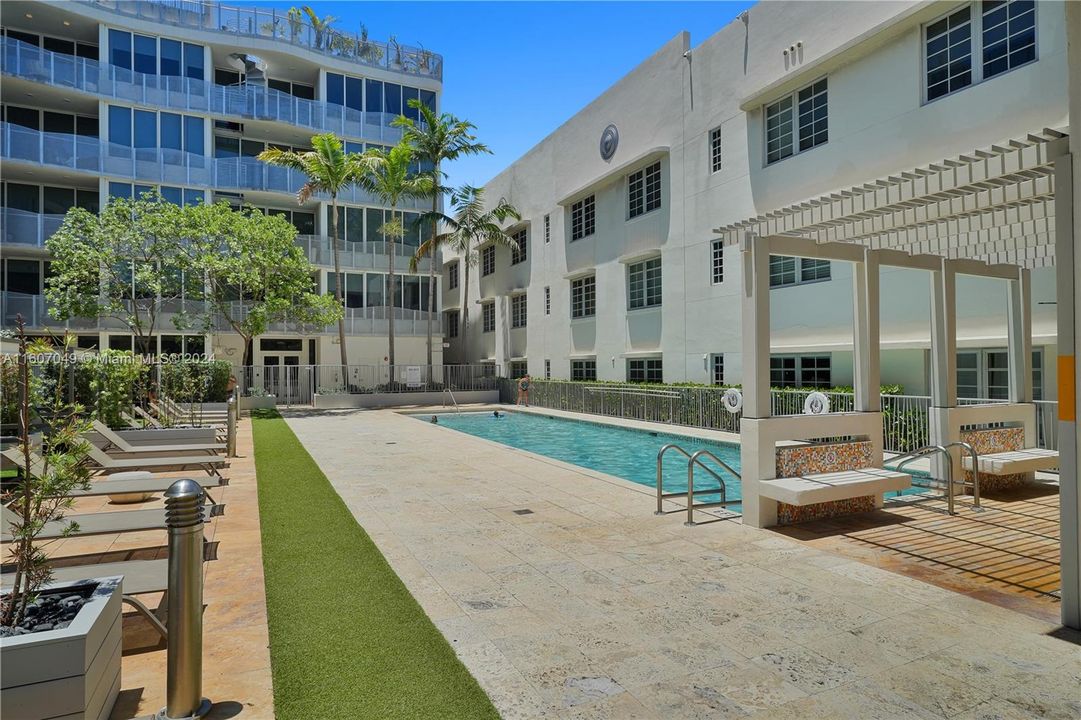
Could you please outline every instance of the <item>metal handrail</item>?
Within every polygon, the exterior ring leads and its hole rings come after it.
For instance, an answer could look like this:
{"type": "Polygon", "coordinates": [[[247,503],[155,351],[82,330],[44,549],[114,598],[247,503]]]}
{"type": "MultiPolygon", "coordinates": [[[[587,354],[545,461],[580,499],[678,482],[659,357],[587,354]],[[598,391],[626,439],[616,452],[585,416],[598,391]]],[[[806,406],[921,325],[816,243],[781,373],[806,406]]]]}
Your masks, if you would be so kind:
{"type": "MultiPolygon", "coordinates": [[[[977,451],[970,443],[962,441],[954,441],[944,445],[945,448],[960,447],[970,455],[972,459],[973,469],[973,498],[974,509],[978,511],[982,511],[980,504],[979,477],[979,457],[977,451]]],[[[968,483],[964,480],[962,475],[961,485],[967,487],[968,483]]]]}
{"type": "Polygon", "coordinates": [[[459,416],[461,413],[460,408],[455,398],[451,389],[447,387],[444,387],[443,392],[444,393],[443,406],[446,407],[445,395],[449,394],[456,412],[459,416]]]}
{"type": "Polygon", "coordinates": [[[955,484],[953,474],[953,457],[945,445],[928,445],[907,453],[890,458],[889,463],[896,463],[893,469],[899,472],[907,465],[921,458],[938,453],[945,455],[946,459],[947,491],[946,489],[947,511],[949,515],[955,515],[953,493],[953,489],[955,484]]]}
{"type": "MultiPolygon", "coordinates": [[[[689,475],[693,472],[693,468],[696,463],[717,479],[720,485],[720,493],[724,496],[725,491],[724,482],[722,476],[699,460],[700,455],[706,454],[736,477],[740,478],[739,474],[707,450],[699,450],[693,455],[677,444],[669,443],[662,447],[657,453],[656,472],[657,508],[654,514],[659,515],[666,514],[663,509],[663,499],[675,497],[687,497],[689,520],[692,516],[690,508],[693,503],[693,498],[696,493],[715,493],[716,489],[693,491],[693,479],[689,482],[687,491],[680,491],[667,493],[663,492],[663,457],[670,450],[677,451],[687,458],[689,475]]],[[[702,503],[697,507],[710,507],[728,502],[726,500],[721,503],[702,503]]]]}
{"type": "MultiPolygon", "coordinates": [[[[689,460],[692,455],[676,443],[669,443],[664,446],[658,451],[656,465],[656,478],[657,508],[654,515],[664,515],[662,500],[667,498],[687,495],[684,491],[668,493],[663,493],[663,456],[670,450],[676,450],[689,460]]],[[[723,485],[723,479],[709,468],[706,469],[713,474],[723,485]]]]}
{"type": "MultiPolygon", "coordinates": [[[[741,475],[713,453],[704,449],[695,452],[688,461],[687,518],[685,525],[694,526],[693,514],[695,507],[702,508],[724,506],[741,502],[741,500],[727,501],[726,490],[723,480],[720,481],[719,492],[722,500],[716,502],[693,504],[694,492],[694,469],[696,464],[704,468],[720,480],[720,475],[713,471],[700,460],[701,455],[708,457],[742,483],[741,475]]],[[[712,490],[698,492],[713,492],[712,490]]]]}

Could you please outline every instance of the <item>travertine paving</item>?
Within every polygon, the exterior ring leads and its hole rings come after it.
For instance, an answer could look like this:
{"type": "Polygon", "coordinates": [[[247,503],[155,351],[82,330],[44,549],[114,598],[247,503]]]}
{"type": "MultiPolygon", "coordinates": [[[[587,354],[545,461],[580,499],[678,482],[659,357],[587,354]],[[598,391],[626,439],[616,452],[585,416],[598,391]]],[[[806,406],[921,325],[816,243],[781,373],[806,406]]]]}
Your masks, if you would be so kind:
{"type": "Polygon", "coordinates": [[[506,718],[617,718],[1075,718],[1081,716],[1081,637],[1036,619],[730,521],[685,528],[680,514],[654,518],[652,493],[632,483],[491,443],[388,411],[331,411],[291,414],[288,421],[358,519],[506,718]]]}

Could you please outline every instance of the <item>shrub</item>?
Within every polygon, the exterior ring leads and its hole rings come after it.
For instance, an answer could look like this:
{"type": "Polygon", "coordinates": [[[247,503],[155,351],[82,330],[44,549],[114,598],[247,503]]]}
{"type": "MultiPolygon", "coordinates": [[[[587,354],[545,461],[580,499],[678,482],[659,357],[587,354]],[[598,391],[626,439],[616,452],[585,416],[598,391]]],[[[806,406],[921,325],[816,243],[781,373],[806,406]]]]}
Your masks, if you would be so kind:
{"type": "Polygon", "coordinates": [[[228,398],[227,388],[232,368],[227,361],[218,360],[214,361],[190,361],[161,364],[160,393],[176,401],[186,403],[226,402],[228,398]]]}

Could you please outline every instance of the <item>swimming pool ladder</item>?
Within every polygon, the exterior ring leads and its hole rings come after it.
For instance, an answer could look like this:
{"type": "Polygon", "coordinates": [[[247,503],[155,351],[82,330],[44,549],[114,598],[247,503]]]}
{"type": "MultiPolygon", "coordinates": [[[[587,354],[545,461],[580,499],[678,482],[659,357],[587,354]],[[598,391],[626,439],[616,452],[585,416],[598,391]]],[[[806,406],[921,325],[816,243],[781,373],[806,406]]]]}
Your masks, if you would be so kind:
{"type": "Polygon", "coordinates": [[[701,458],[705,456],[712,460],[737,479],[741,479],[740,474],[708,450],[699,450],[692,454],[677,444],[671,443],[662,447],[657,454],[656,469],[656,486],[657,508],[654,515],[666,514],[663,509],[663,500],[667,498],[686,497],[687,519],[684,525],[691,526],[696,525],[693,515],[695,509],[727,506],[741,503],[741,500],[727,500],[723,477],[704,463],[701,458]],[[670,450],[674,450],[688,458],[688,471],[687,490],[665,493],[663,489],[663,456],[670,450]],[[696,465],[701,467],[719,481],[719,489],[694,489],[694,473],[696,465]],[[694,497],[698,494],[720,494],[721,501],[694,503],[694,497]]]}
{"type": "Polygon", "coordinates": [[[929,445],[910,452],[889,459],[888,463],[897,463],[892,469],[900,471],[909,464],[921,458],[936,454],[941,454],[945,456],[947,490],[946,491],[947,511],[949,515],[955,515],[953,489],[958,484],[967,489],[969,484],[962,479],[959,483],[955,482],[953,474],[953,457],[949,449],[953,447],[959,447],[971,456],[973,467],[973,500],[974,510],[981,511],[979,489],[979,474],[978,453],[971,444],[961,441],[956,441],[942,445],[929,445]]]}
{"type": "Polygon", "coordinates": [[[446,396],[449,395],[457,414],[460,415],[460,409],[451,389],[448,387],[443,388],[443,406],[446,407],[446,396]]]}

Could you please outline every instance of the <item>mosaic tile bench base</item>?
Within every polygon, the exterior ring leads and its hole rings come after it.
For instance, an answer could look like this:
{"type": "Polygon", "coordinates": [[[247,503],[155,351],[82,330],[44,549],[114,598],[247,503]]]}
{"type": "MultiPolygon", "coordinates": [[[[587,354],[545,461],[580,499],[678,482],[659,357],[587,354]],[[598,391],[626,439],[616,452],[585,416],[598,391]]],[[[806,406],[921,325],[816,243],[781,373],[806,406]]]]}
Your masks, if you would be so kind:
{"type": "MultiPolygon", "coordinates": [[[[848,442],[793,446],[776,448],[776,478],[795,477],[809,474],[842,471],[872,466],[871,445],[869,441],[848,442]]],[[[837,516],[872,511],[875,506],[875,496],[867,496],[799,506],[778,502],[778,524],[784,525],[837,516]]]]}
{"type": "MultiPolygon", "coordinates": [[[[971,444],[978,454],[990,454],[1024,449],[1024,429],[1020,427],[1007,427],[962,431],[960,436],[962,441],[971,444]]],[[[980,474],[980,492],[986,493],[1016,488],[1032,478],[1031,474],[1022,473],[1003,475],[980,474]]],[[[971,471],[964,471],[965,481],[971,483],[973,478],[971,471]]]]}

